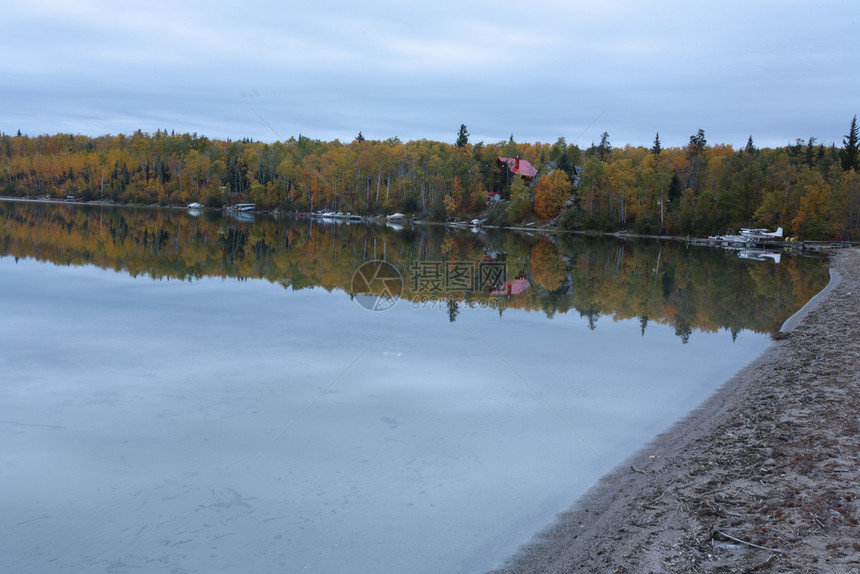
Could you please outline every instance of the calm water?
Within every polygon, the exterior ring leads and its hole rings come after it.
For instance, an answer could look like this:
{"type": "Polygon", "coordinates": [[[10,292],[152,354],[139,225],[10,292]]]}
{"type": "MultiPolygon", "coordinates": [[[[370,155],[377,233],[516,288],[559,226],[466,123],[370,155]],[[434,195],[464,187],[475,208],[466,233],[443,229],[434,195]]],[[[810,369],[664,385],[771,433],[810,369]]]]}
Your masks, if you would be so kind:
{"type": "Polygon", "coordinates": [[[779,263],[741,259],[736,254],[674,245],[373,225],[351,225],[258,217],[252,222],[166,210],[88,208],[0,202],[0,506],[0,570],[41,572],[480,572],[497,565],[616,464],[697,405],[768,344],[768,334],[822,286],[827,277],[818,261],[783,257],[779,263]],[[387,260],[391,274],[356,283],[353,274],[366,260],[387,260]]]}

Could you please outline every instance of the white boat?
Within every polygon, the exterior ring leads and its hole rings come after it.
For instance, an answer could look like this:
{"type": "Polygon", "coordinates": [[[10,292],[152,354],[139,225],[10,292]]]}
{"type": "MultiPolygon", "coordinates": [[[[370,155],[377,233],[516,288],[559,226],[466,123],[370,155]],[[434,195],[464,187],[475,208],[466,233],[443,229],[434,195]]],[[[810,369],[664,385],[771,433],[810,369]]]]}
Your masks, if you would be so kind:
{"type": "Polygon", "coordinates": [[[198,209],[202,209],[203,205],[202,204],[197,202],[194,202],[187,205],[187,209],[192,209],[190,210],[198,209]]]}
{"type": "Polygon", "coordinates": [[[224,207],[228,211],[247,212],[251,212],[255,211],[255,204],[251,203],[246,203],[242,204],[235,204],[224,207]]]}

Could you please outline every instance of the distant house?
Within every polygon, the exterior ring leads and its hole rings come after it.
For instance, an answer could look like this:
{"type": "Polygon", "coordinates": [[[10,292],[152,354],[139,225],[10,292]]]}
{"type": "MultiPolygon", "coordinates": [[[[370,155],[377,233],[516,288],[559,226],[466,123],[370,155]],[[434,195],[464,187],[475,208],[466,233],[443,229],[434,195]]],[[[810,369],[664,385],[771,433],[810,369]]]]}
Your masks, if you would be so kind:
{"type": "Polygon", "coordinates": [[[501,167],[506,167],[509,172],[516,175],[520,175],[527,184],[531,182],[535,177],[537,175],[538,171],[531,163],[518,157],[514,158],[499,157],[497,160],[497,164],[501,167]]]}
{"type": "Polygon", "coordinates": [[[500,202],[502,199],[499,193],[495,192],[489,192],[487,195],[487,202],[490,203],[496,202],[500,202]]]}
{"type": "MultiPolygon", "coordinates": [[[[571,180],[571,185],[574,190],[578,189],[579,184],[581,180],[581,176],[583,167],[574,165],[568,175],[572,175],[571,180]]],[[[547,175],[556,169],[558,169],[558,163],[554,161],[548,161],[546,164],[546,168],[543,174],[547,175]]]]}

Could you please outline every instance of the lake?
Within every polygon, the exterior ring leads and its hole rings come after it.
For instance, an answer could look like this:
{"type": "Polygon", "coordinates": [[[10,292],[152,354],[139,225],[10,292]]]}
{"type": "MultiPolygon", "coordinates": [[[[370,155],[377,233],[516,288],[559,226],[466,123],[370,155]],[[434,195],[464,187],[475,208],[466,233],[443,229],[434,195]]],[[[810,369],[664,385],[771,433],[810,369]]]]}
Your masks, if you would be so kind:
{"type": "Polygon", "coordinates": [[[256,572],[397,573],[482,572],[498,565],[617,464],[698,405],[769,344],[769,335],[828,282],[822,261],[798,257],[771,258],[674,243],[415,226],[334,222],[281,216],[229,217],[217,212],[0,202],[0,513],[0,570],[20,572],[256,572]]]}

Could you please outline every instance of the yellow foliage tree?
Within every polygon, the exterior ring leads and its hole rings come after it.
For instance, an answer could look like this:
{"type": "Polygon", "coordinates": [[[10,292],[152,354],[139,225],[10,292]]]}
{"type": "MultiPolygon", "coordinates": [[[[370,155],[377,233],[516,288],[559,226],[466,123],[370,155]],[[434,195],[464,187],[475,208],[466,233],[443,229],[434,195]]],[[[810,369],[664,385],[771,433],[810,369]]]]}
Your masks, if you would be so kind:
{"type": "Polygon", "coordinates": [[[450,192],[444,197],[444,201],[446,212],[449,217],[460,211],[464,211],[464,191],[461,183],[459,177],[454,177],[453,183],[450,192]]]}
{"type": "Polygon", "coordinates": [[[560,212],[570,195],[570,182],[566,173],[562,169],[557,169],[549,174],[540,178],[537,185],[534,208],[537,215],[543,219],[548,219],[556,217],[560,212]]]}

